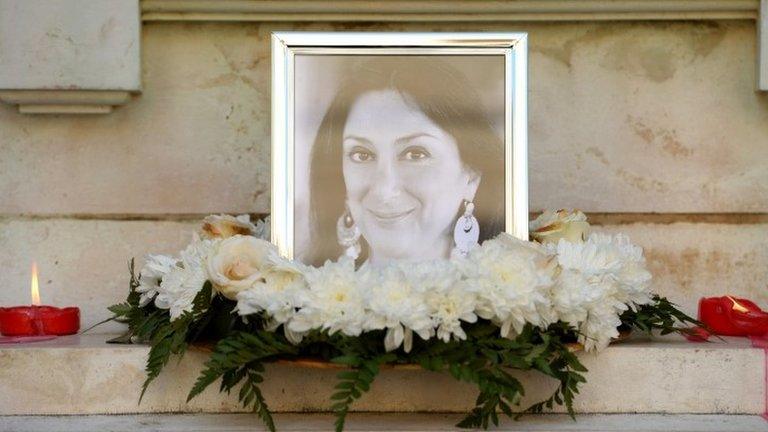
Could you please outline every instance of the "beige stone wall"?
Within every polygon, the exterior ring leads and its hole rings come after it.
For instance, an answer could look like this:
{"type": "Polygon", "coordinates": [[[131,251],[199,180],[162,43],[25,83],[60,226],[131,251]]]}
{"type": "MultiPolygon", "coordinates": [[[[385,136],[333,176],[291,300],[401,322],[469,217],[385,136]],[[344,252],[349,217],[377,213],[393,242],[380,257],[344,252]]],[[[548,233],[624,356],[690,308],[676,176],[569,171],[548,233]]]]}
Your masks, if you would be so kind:
{"type": "Polygon", "coordinates": [[[768,109],[768,94],[755,92],[755,26],[753,21],[625,22],[534,24],[404,24],[369,25],[204,23],[145,23],[142,32],[143,94],[106,116],[28,116],[0,104],[0,305],[27,301],[30,260],[40,261],[43,296],[49,303],[83,305],[84,325],[106,317],[105,306],[121,299],[127,285],[126,262],[147,252],[174,252],[186,241],[196,216],[212,212],[265,212],[269,211],[270,32],[276,30],[488,31],[527,31],[530,35],[530,183],[531,210],[570,206],[598,214],[603,230],[623,231],[647,248],[651,268],[657,276],[657,288],[693,312],[698,296],[729,292],[753,297],[768,307],[768,109]]]}

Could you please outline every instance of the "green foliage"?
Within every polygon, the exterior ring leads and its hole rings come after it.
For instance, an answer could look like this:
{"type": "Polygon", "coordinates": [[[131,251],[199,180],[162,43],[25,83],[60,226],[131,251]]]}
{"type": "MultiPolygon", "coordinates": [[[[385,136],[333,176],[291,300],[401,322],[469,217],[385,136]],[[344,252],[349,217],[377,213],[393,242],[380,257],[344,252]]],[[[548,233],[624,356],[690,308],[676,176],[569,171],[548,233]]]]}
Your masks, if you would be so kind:
{"type": "Polygon", "coordinates": [[[296,354],[297,348],[291,345],[277,334],[261,330],[252,333],[240,332],[234,332],[217,343],[205,367],[188,396],[188,402],[220,377],[226,375],[221,390],[229,391],[245,376],[250,366],[274,358],[296,354]]]}
{"type": "Polygon", "coordinates": [[[392,354],[379,355],[373,358],[366,358],[351,352],[349,354],[333,358],[332,362],[344,365],[351,369],[336,374],[339,381],[335,388],[336,392],[331,397],[333,403],[331,407],[336,415],[335,428],[337,432],[343,431],[347,413],[352,403],[361,397],[363,393],[367,392],[380,370],[381,365],[395,360],[396,356],[392,354]]]}
{"type": "Polygon", "coordinates": [[[157,309],[152,302],[142,307],[140,303],[140,293],[135,290],[139,285],[139,281],[134,269],[134,260],[129,261],[129,271],[130,275],[129,286],[129,293],[125,302],[109,306],[108,310],[113,313],[112,317],[104,322],[113,320],[128,325],[128,331],[119,337],[109,342],[118,343],[130,343],[135,339],[142,341],[151,341],[152,337],[164,323],[170,321],[167,311],[157,309]]]}
{"type": "MultiPolygon", "coordinates": [[[[499,413],[516,419],[524,413],[539,413],[563,404],[573,418],[573,403],[587,372],[568,343],[577,340],[576,330],[565,323],[555,323],[545,329],[528,325],[513,339],[499,337],[499,327],[485,320],[463,326],[467,336],[465,340],[444,342],[435,338],[425,341],[415,338],[411,352],[405,353],[401,348],[388,354],[383,347],[384,331],[370,331],[354,337],[315,331],[305,335],[300,345],[291,345],[281,333],[264,330],[264,317],[250,316],[246,321],[233,313],[235,303],[213,293],[211,284],[207,282],[194,300],[192,310],[172,321],[167,310],[158,309],[152,302],[141,307],[137,279],[131,261],[129,293],[125,302],[110,307],[113,320],[128,324],[128,332],[116,340],[125,343],[140,341],[151,345],[146,367],[147,376],[141,395],[174,356],[181,356],[190,344],[204,339],[218,341],[188,396],[189,401],[220,379],[219,391],[229,393],[238,388],[239,401],[259,416],[270,431],[275,431],[275,425],[260,387],[264,377],[264,364],[281,359],[314,358],[346,366],[338,375],[331,407],[336,416],[336,432],[342,432],[351,405],[368,391],[381,368],[386,365],[417,364],[426,370],[447,373],[457,380],[474,384],[478,390],[475,406],[457,426],[465,428],[484,428],[499,424],[499,413]],[[551,396],[524,409],[520,406],[526,391],[514,371],[535,371],[557,380],[558,386],[551,396]]],[[[649,333],[659,331],[663,334],[674,332],[684,333],[701,323],[681,312],[665,298],[655,296],[652,303],[627,310],[621,317],[622,327],[649,333]]]]}
{"type": "Polygon", "coordinates": [[[547,409],[551,409],[555,404],[560,405],[565,405],[570,416],[575,419],[575,413],[573,409],[573,401],[579,390],[578,386],[586,381],[585,377],[581,374],[589,371],[579,362],[578,358],[565,347],[559,349],[559,355],[552,361],[544,367],[537,367],[536,369],[545,374],[559,381],[559,386],[551,396],[545,400],[532,405],[524,412],[535,413],[540,413],[547,409]]]}
{"type": "Polygon", "coordinates": [[[142,387],[140,402],[143,397],[150,383],[155,380],[173,355],[181,357],[188,347],[188,335],[195,327],[195,321],[208,312],[212,296],[212,284],[208,281],[194,299],[192,311],[184,314],[173,321],[155,311],[155,318],[145,320],[140,328],[136,329],[136,334],[143,339],[146,338],[150,340],[151,346],[145,370],[147,375],[142,387]]]}
{"type": "Polygon", "coordinates": [[[218,367],[211,365],[210,361],[207,363],[208,367],[198,379],[188,398],[187,402],[200,393],[220,376],[221,378],[220,392],[230,394],[231,390],[242,382],[241,388],[238,394],[239,400],[245,408],[251,407],[252,411],[258,415],[267,427],[269,431],[274,432],[276,431],[275,425],[267,404],[259,386],[263,379],[264,367],[262,362],[258,360],[253,360],[239,367],[234,367],[222,373],[217,372],[213,373],[209,369],[218,367]],[[216,378],[210,379],[215,374],[216,378]]]}
{"type": "Polygon", "coordinates": [[[635,310],[631,309],[624,312],[620,318],[624,327],[637,330],[647,334],[651,335],[653,331],[658,331],[663,335],[674,333],[680,333],[684,334],[692,332],[694,327],[704,327],[704,324],[693,318],[676,308],[676,306],[665,298],[654,294],[652,303],[644,305],[637,306],[635,310]]]}
{"type": "Polygon", "coordinates": [[[262,420],[270,432],[276,432],[275,424],[265,400],[260,390],[259,385],[263,380],[262,374],[264,370],[262,363],[253,363],[253,365],[247,369],[244,376],[245,381],[239,394],[239,399],[245,408],[252,404],[252,409],[262,420]]]}
{"type": "Polygon", "coordinates": [[[580,372],[587,372],[559,335],[568,327],[558,323],[546,329],[539,329],[529,325],[514,339],[499,338],[497,327],[486,321],[469,327],[467,341],[431,344],[415,355],[423,369],[435,371],[446,371],[456,379],[476,384],[479,391],[475,407],[457,426],[465,428],[487,428],[490,424],[499,425],[499,411],[509,417],[520,417],[515,414],[525,394],[522,384],[511,374],[511,370],[536,370],[558,380],[560,384],[555,393],[547,400],[528,408],[525,412],[542,412],[545,406],[551,408],[554,403],[565,404],[569,412],[573,413],[573,394],[578,392],[578,385],[586,381],[580,372]]]}
{"type": "Polygon", "coordinates": [[[274,423],[266,402],[260,390],[259,385],[263,380],[262,375],[264,371],[263,362],[284,356],[296,354],[297,349],[275,333],[260,330],[252,333],[240,332],[234,332],[218,343],[188,396],[187,402],[198,395],[218,379],[221,378],[220,391],[228,393],[242,381],[242,386],[238,396],[240,401],[244,407],[250,407],[258,414],[270,431],[275,432],[274,423]]]}

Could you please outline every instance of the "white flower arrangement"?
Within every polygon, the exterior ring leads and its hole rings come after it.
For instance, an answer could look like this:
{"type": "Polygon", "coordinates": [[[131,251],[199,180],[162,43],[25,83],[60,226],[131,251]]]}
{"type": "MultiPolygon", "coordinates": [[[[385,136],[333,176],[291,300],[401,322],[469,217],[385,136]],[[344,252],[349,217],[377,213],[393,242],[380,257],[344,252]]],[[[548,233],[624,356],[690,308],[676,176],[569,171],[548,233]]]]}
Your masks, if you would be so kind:
{"type": "Polygon", "coordinates": [[[141,282],[136,291],[142,293],[141,303],[146,304],[154,298],[155,305],[160,309],[169,309],[171,320],[177,319],[185,312],[191,311],[194,299],[209,277],[206,271],[206,263],[211,250],[215,242],[211,240],[202,240],[196,234],[192,243],[183,250],[178,258],[159,255],[148,256],[146,267],[142,270],[141,282]]]}
{"type": "Polygon", "coordinates": [[[559,321],[567,323],[578,331],[580,341],[587,350],[601,350],[617,335],[621,312],[651,302],[650,280],[641,249],[622,235],[586,234],[586,219],[581,212],[546,212],[531,224],[536,227],[548,226],[568,235],[549,235],[543,243],[525,242],[504,234],[483,243],[465,258],[417,263],[395,263],[356,269],[353,261],[345,258],[315,268],[281,258],[269,240],[268,221],[251,224],[248,217],[208,216],[202,232],[177,258],[158,255],[149,255],[139,277],[142,306],[152,300],[158,308],[169,309],[172,321],[191,309],[193,301],[208,280],[221,295],[237,301],[236,311],[243,317],[262,313],[273,331],[282,325],[288,341],[299,343],[303,335],[313,330],[356,336],[371,330],[385,330],[384,343],[388,352],[402,347],[406,353],[412,348],[414,334],[425,340],[436,337],[445,342],[467,338],[461,325],[482,318],[498,324],[501,337],[513,338],[528,324],[542,328],[559,321]]]}
{"type": "Polygon", "coordinates": [[[434,372],[445,372],[458,380],[475,384],[479,392],[475,407],[456,426],[487,428],[490,423],[498,424],[497,412],[513,415],[512,405],[519,406],[525,389],[510,371],[537,371],[560,382],[552,395],[524,410],[536,413],[561,404],[574,416],[573,401],[588,371],[573,352],[576,340],[588,351],[600,351],[619,335],[618,326],[651,335],[654,331],[692,335],[701,323],[685,314],[663,297],[650,292],[651,275],[646,268],[642,250],[623,235],[591,234],[583,212],[566,211],[546,212],[532,223],[534,243],[502,234],[472,249],[467,255],[439,261],[411,262],[398,261],[378,266],[363,264],[359,269],[348,256],[316,268],[283,258],[269,241],[268,221],[250,222],[249,216],[207,216],[200,232],[178,257],[149,255],[138,278],[132,270],[127,301],[109,307],[115,320],[128,324],[128,332],[115,341],[150,342],[144,391],[173,356],[181,356],[190,344],[216,344],[188,397],[193,398],[219,379],[223,393],[240,385],[239,400],[259,415],[271,432],[277,429],[259,386],[265,372],[264,364],[277,361],[322,362],[342,366],[332,398],[337,430],[342,430],[351,404],[369,390],[381,366],[410,365],[434,372]]]}

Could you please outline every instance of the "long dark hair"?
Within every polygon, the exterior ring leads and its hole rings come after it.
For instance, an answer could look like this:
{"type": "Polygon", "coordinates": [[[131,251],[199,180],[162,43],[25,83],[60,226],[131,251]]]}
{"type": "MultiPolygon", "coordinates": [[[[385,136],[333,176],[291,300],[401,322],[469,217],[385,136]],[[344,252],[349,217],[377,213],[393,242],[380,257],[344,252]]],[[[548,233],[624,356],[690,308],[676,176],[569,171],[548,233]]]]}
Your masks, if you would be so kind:
{"type": "MultiPolygon", "coordinates": [[[[474,199],[476,216],[480,224],[480,241],[495,236],[503,229],[504,211],[504,145],[502,139],[494,129],[484,106],[464,75],[443,61],[425,56],[403,57],[382,56],[355,65],[345,79],[321,122],[311,153],[310,180],[310,217],[311,249],[306,259],[308,263],[319,265],[325,260],[338,258],[343,252],[336,239],[336,222],[345,210],[346,189],[342,169],[342,136],[349,112],[354,102],[364,93],[389,89],[399,92],[408,103],[412,103],[455,139],[462,162],[481,175],[481,181],[474,199]]],[[[367,246],[361,236],[364,256],[367,252],[367,246]]],[[[457,209],[457,218],[464,210],[457,209]]]]}

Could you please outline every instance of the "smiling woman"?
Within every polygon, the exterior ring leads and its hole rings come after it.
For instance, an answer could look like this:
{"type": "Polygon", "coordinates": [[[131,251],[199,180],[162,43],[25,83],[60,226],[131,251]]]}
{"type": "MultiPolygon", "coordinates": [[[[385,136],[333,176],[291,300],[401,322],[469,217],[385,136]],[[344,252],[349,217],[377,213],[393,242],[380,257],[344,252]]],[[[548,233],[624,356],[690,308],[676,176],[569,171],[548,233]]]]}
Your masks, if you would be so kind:
{"type": "MultiPolygon", "coordinates": [[[[447,258],[454,254],[462,254],[479,241],[495,236],[503,230],[505,162],[503,132],[504,100],[504,62],[501,56],[411,56],[356,56],[353,62],[340,56],[325,57],[326,65],[332,65],[339,83],[338,90],[321,109],[311,146],[297,142],[297,149],[312,147],[307,155],[309,176],[306,180],[308,200],[297,189],[296,208],[301,209],[302,198],[308,202],[305,242],[297,235],[296,255],[305,262],[317,265],[346,254],[361,263],[379,264],[392,260],[416,261],[447,258]]],[[[302,117],[312,117],[297,112],[296,128],[313,126],[302,117]]],[[[313,135],[298,131],[296,137],[313,135]]],[[[297,169],[297,179],[305,171],[297,169]]],[[[301,231],[301,224],[297,224],[297,234],[301,231]]]]}

